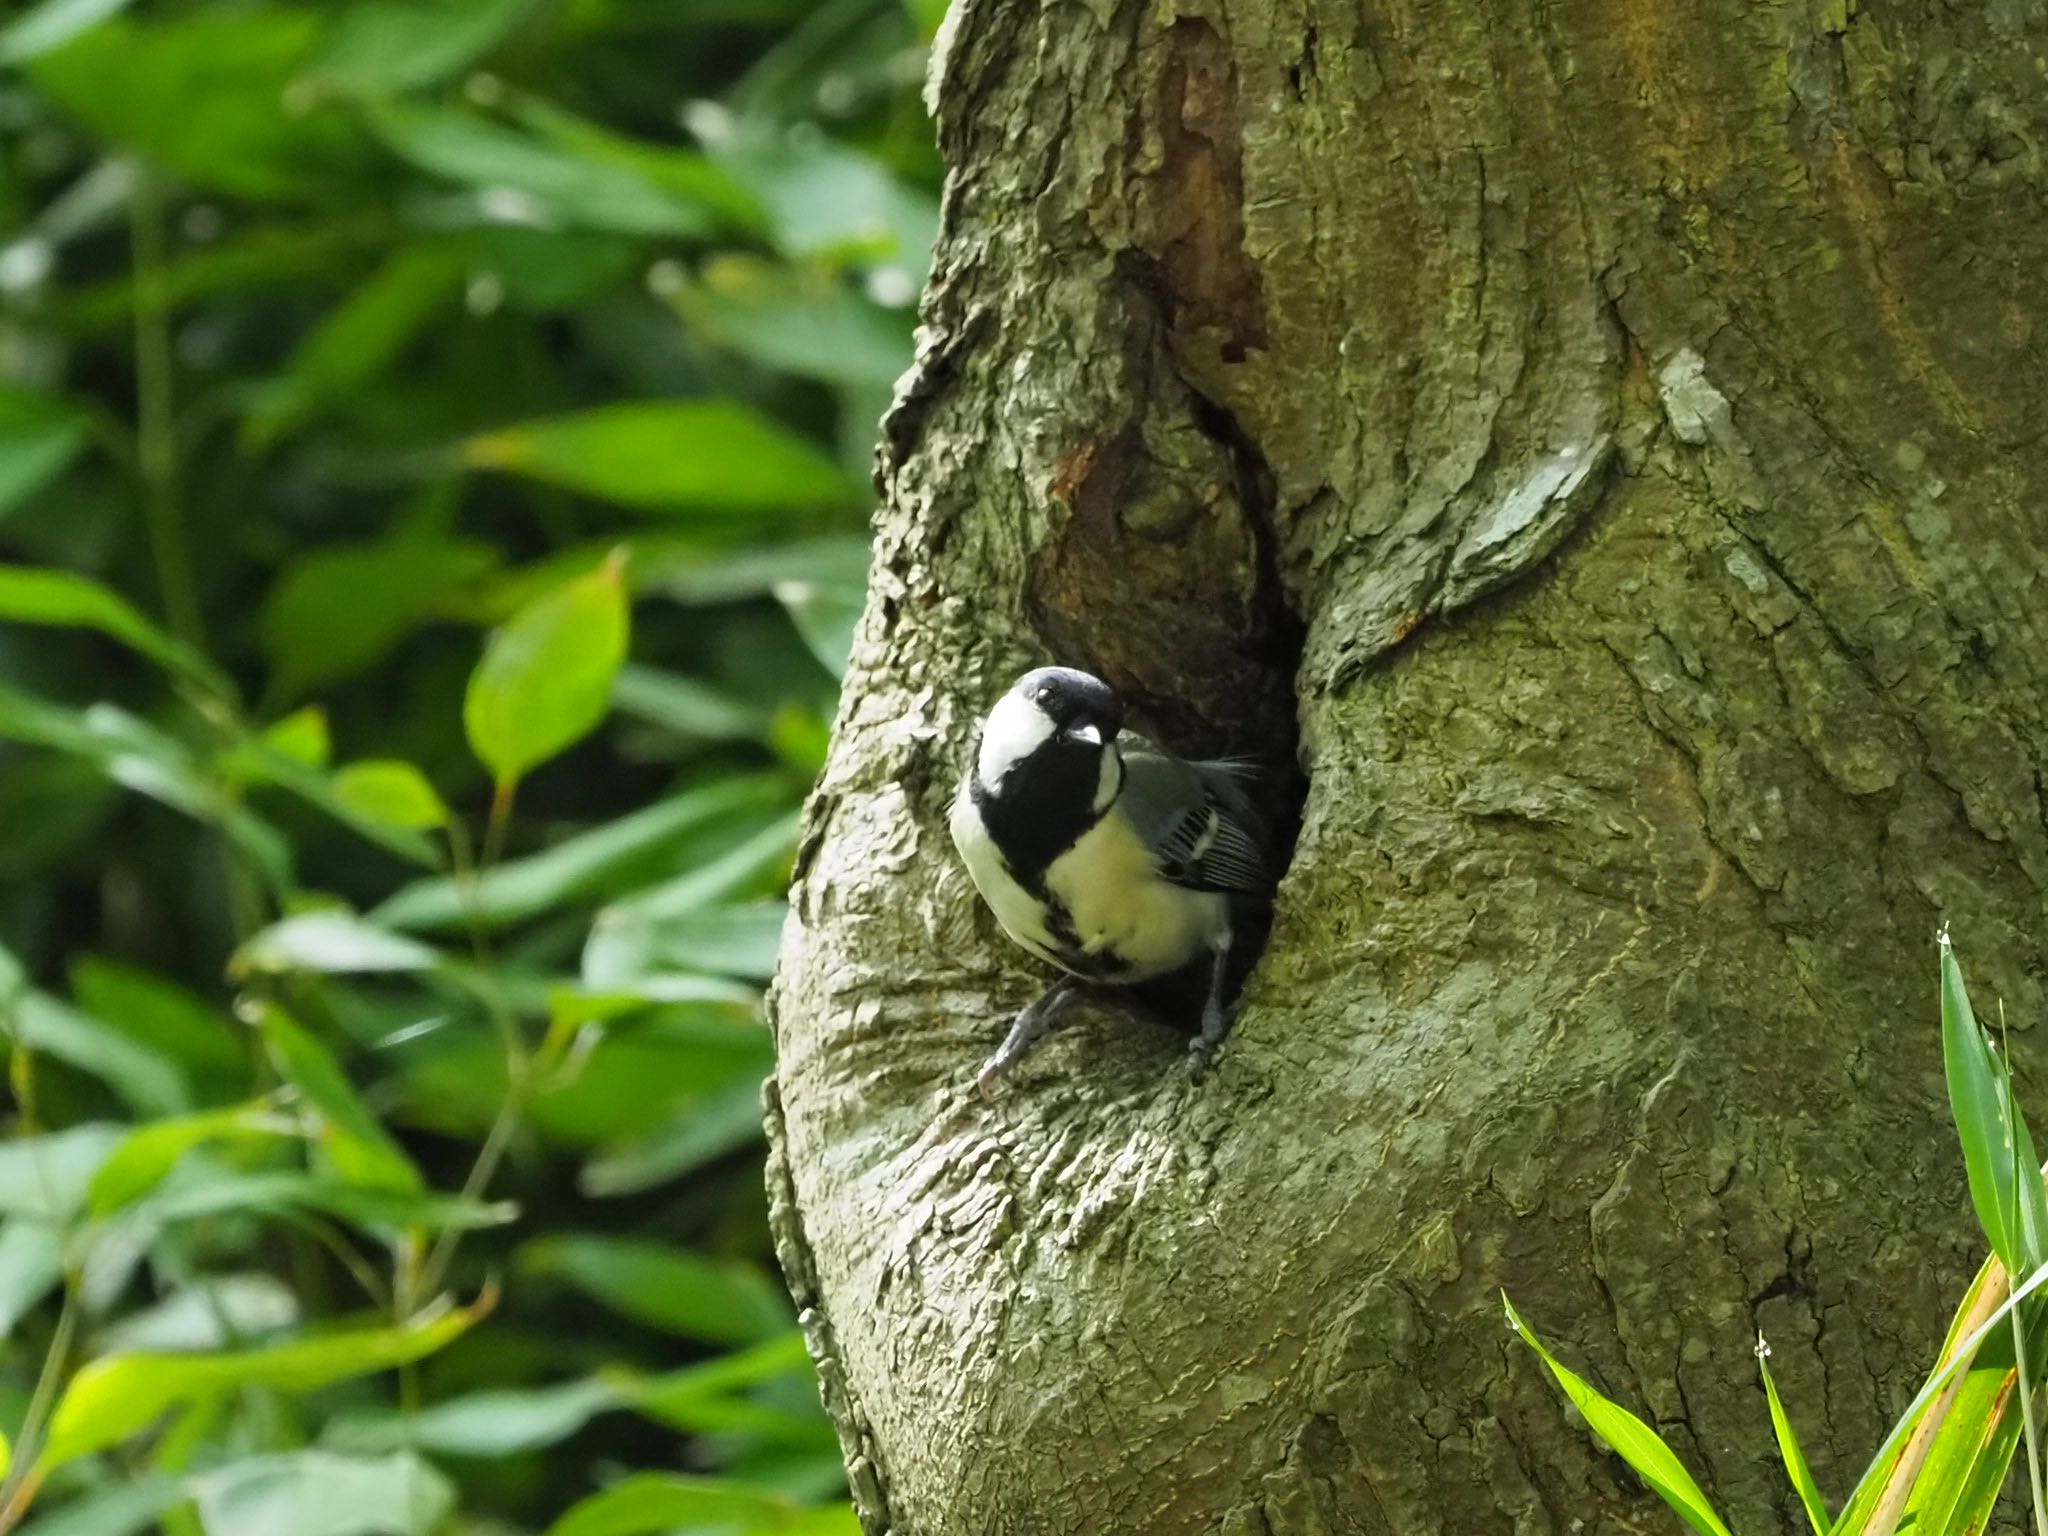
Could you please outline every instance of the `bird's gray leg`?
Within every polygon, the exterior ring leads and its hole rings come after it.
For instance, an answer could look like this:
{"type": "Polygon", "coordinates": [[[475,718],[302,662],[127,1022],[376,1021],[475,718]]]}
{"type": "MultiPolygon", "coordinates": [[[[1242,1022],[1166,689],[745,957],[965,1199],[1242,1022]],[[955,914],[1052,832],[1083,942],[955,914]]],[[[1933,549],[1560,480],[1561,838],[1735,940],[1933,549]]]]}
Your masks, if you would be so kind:
{"type": "Polygon", "coordinates": [[[1224,995],[1233,948],[1233,939],[1227,937],[1214,946],[1210,986],[1203,1010],[1200,1032],[1190,1043],[1189,1050],[1198,1056],[1207,1056],[1214,1051],[1231,1024],[1235,1010],[1225,1006],[1224,995]]]}
{"type": "Polygon", "coordinates": [[[1011,1029],[998,1049],[981,1068],[977,1081],[978,1090],[986,1097],[997,1079],[1007,1073],[1051,1029],[1058,1015],[1080,985],[1080,978],[1063,974],[1038,998],[1019,1012],[1011,1029]]]}

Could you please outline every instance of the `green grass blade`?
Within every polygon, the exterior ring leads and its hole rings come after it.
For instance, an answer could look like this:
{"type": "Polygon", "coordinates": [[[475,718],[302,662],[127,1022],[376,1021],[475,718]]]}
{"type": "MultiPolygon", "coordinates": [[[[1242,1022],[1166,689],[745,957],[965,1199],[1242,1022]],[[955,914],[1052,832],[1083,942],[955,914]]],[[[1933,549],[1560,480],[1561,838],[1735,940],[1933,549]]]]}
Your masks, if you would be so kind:
{"type": "Polygon", "coordinates": [[[1827,1536],[1831,1523],[1824,1501],[1784,1407],[1768,1363],[1769,1347],[1760,1333],[1757,1342],[1757,1358],[1768,1401],[1769,1412],[1783,1462],[1816,1536],[1827,1536]]]}
{"type": "Polygon", "coordinates": [[[1707,1536],[1732,1536],[1698,1485],[1666,1443],[1642,1419],[1602,1395],[1557,1360],[1534,1335],[1503,1292],[1503,1302],[1510,1325],[1546,1365],[1572,1403],[1583,1413],[1590,1427],[1690,1525],[1707,1536]]]}
{"type": "MultiPolygon", "coordinates": [[[[1944,1066],[1950,1100],[1965,1160],[1972,1202],[1990,1245],[2011,1274],[2023,1279],[2039,1261],[2043,1227],[2047,1224],[2039,1178],[2016,1177],[2021,1153],[2014,1121],[2008,1117],[2004,1064],[1997,1058],[1975,1018],[1954,953],[1944,931],[1940,944],[1940,1000],[1944,1066]]],[[[2030,1137],[2024,1155],[2032,1157],[2030,1137]]]]}

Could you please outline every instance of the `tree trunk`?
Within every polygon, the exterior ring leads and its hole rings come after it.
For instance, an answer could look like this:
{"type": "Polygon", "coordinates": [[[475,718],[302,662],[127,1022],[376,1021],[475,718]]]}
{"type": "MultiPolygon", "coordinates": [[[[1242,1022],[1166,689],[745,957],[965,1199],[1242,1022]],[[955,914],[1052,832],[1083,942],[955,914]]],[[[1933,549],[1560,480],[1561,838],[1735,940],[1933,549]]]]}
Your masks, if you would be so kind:
{"type": "Polygon", "coordinates": [[[1744,1531],[1801,1523],[1774,1455],[1751,1349],[1761,1327],[1825,1491],[1838,1500],[1912,1391],[1978,1258],[1940,1080],[1933,936],[1948,920],[1979,992],[2021,1030],[2041,1017],[2047,637],[2041,636],[2048,24],[2034,5],[1532,0],[958,0],[934,83],[950,183],[919,359],[885,425],[876,571],[831,759],[809,811],[776,996],[773,1215],[870,1533],[1660,1532],[1678,1526],[1569,1416],[1500,1321],[1502,1287],[1571,1360],[1656,1422],[1744,1531]],[[1298,749],[1307,795],[1271,938],[1221,1058],[1197,1077],[1173,1032],[1127,1008],[1079,1009],[989,1102],[973,1072],[1045,977],[1002,939],[956,865],[942,816],[982,711],[1019,669],[1054,658],[1102,671],[1181,748],[1298,749]]]}

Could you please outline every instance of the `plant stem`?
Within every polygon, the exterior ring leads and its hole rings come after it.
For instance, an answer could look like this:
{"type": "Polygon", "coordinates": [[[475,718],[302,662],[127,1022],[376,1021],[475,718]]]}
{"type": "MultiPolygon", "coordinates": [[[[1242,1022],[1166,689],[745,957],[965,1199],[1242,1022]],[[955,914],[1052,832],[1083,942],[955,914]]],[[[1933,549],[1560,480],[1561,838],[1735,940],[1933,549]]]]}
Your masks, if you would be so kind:
{"type": "Polygon", "coordinates": [[[2035,1527],[2039,1536],[2048,1536],[2048,1504],[2044,1504],[2043,1474],[2035,1412],[2028,1369],[2021,1309],[2016,1308],[2009,1319],[2013,1330],[2019,1396],[2022,1414],[2035,1527]]]}
{"type": "Polygon", "coordinates": [[[62,1305],[51,1343],[44,1358],[14,1446],[14,1456],[7,1478],[0,1485],[0,1534],[16,1527],[42,1481],[35,1467],[40,1458],[45,1427],[69,1360],[77,1326],[79,1308],[76,1272],[66,1274],[62,1305]]]}
{"type": "Polygon", "coordinates": [[[138,168],[129,204],[134,291],[134,340],[137,398],[137,462],[142,484],[143,509],[164,613],[172,631],[191,644],[203,648],[203,625],[178,502],[178,449],[174,405],[174,370],[165,279],[163,212],[151,171],[138,168]]]}

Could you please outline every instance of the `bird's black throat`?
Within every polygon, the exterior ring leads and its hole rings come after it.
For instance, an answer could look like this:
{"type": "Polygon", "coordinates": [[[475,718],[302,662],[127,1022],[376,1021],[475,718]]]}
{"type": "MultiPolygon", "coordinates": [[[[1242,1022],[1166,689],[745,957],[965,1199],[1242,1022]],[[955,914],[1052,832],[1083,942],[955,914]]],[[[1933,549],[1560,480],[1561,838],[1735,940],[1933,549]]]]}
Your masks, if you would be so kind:
{"type": "Polygon", "coordinates": [[[1045,870],[1101,817],[1094,803],[1101,771],[1101,754],[1113,748],[1054,738],[1009,767],[993,784],[985,783],[977,772],[970,786],[977,812],[1015,880],[1035,894],[1045,896],[1045,870]]]}

